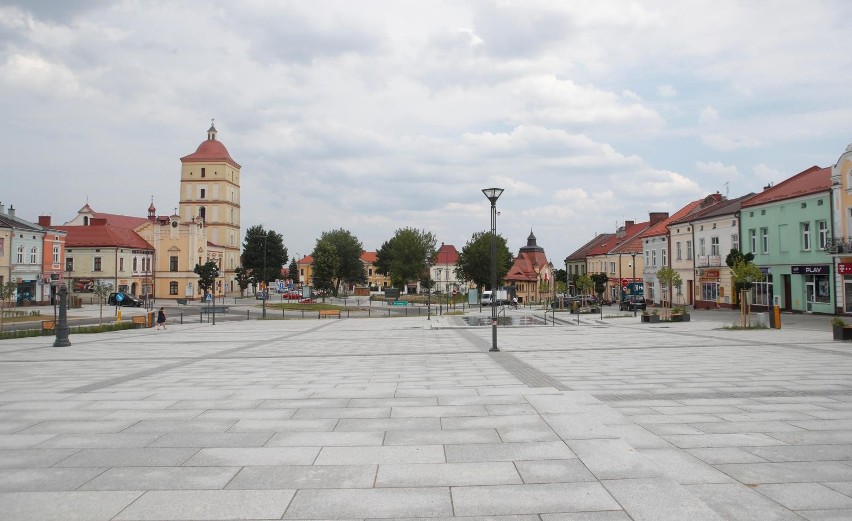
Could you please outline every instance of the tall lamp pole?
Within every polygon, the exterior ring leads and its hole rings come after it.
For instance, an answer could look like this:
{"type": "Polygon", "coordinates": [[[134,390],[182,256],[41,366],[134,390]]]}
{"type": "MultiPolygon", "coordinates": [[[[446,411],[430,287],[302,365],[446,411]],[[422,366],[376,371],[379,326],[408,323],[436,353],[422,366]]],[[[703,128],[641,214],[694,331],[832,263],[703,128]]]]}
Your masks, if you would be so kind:
{"type": "MultiPolygon", "coordinates": [[[[637,253],[635,252],[631,252],[632,262],[632,273],[633,273],[632,277],[634,285],[633,287],[635,288],[636,268],[636,264],[635,260],[637,253]]],[[[636,303],[635,294],[633,296],[634,317],[637,316],[637,307],[636,303]]]]}
{"type": "Polygon", "coordinates": [[[492,326],[492,346],[489,351],[495,352],[499,351],[497,344],[497,308],[495,304],[496,286],[497,286],[496,267],[497,262],[496,255],[496,219],[497,215],[496,208],[496,202],[505,189],[500,188],[488,188],[481,190],[491,203],[491,279],[492,300],[491,304],[492,326]]]}
{"type": "Polygon", "coordinates": [[[427,320],[431,320],[431,303],[430,299],[431,295],[430,287],[431,279],[431,262],[432,252],[427,250],[427,256],[425,260],[427,269],[427,281],[426,285],[427,299],[427,320]]]}
{"type": "Polygon", "coordinates": [[[269,296],[268,288],[267,275],[267,235],[265,235],[263,240],[264,244],[263,259],[263,282],[262,317],[264,319],[266,319],[266,301],[269,296]]]}

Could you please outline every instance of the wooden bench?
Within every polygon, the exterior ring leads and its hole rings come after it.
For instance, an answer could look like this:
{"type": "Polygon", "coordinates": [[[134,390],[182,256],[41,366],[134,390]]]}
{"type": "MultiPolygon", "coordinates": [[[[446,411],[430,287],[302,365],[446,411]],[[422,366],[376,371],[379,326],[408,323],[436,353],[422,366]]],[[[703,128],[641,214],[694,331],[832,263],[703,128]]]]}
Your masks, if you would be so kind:
{"type": "Polygon", "coordinates": [[[324,310],[319,310],[318,315],[318,319],[322,319],[324,317],[331,317],[336,316],[338,319],[342,317],[339,309],[326,309],[324,310]]]}
{"type": "Polygon", "coordinates": [[[55,330],[56,326],[55,322],[51,320],[52,321],[42,321],[42,330],[55,330]]]}
{"type": "Polygon", "coordinates": [[[147,318],[144,314],[140,316],[135,316],[131,317],[131,322],[134,328],[143,328],[147,327],[147,318]]]}

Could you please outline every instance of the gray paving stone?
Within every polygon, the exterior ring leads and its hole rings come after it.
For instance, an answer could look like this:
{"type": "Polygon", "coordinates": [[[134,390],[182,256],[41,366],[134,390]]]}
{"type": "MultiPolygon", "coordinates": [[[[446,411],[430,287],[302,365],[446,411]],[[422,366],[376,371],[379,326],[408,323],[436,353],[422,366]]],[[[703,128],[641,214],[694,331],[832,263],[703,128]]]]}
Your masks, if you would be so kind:
{"type": "Polygon", "coordinates": [[[73,455],[79,451],[73,449],[0,449],[0,468],[41,467],[50,467],[73,455]]]}
{"type": "Polygon", "coordinates": [[[142,420],[123,430],[126,433],[156,433],[185,432],[224,432],[234,426],[236,422],[232,420],[203,420],[195,419],[193,420],[142,420]]]}
{"type": "Polygon", "coordinates": [[[469,417],[487,416],[488,412],[484,406],[476,405],[460,405],[458,406],[441,406],[419,407],[408,407],[402,406],[393,408],[391,412],[391,417],[396,418],[418,418],[469,417]]]}
{"type": "Polygon", "coordinates": [[[387,419],[343,419],[339,420],[334,428],[335,431],[383,431],[406,430],[437,430],[441,429],[441,422],[440,418],[389,418],[387,419]]]}
{"type": "Polygon", "coordinates": [[[755,487],[755,491],[768,497],[778,503],[792,510],[852,509],[852,497],[847,496],[818,483],[783,483],[781,484],[765,484],[755,487]]]}
{"type": "Polygon", "coordinates": [[[675,521],[681,521],[687,519],[691,521],[724,521],[722,517],[682,486],[667,478],[646,478],[642,479],[622,479],[602,481],[602,483],[626,513],[636,520],[675,521]]]}
{"type": "Polygon", "coordinates": [[[204,420],[214,419],[223,420],[286,420],[295,416],[297,409],[212,409],[198,413],[196,418],[204,420]]]}
{"type": "Polygon", "coordinates": [[[446,487],[476,485],[494,485],[519,484],[523,482],[512,462],[480,462],[474,463],[409,464],[383,464],[379,465],[375,486],[380,487],[446,487]]]}
{"type": "Polygon", "coordinates": [[[744,447],[753,447],[777,445],[782,445],[784,444],[774,432],[772,436],[760,433],[736,433],[734,434],[715,434],[693,435],[668,435],[662,436],[665,440],[680,448],[686,449],[703,448],[744,447]]]}
{"type": "Polygon", "coordinates": [[[73,513],[75,519],[97,521],[109,521],[140,496],[143,492],[95,492],[68,491],[64,492],[22,492],[0,493],[0,517],[5,521],[69,521],[69,513],[73,513]]]}
{"type": "Polygon", "coordinates": [[[571,440],[566,443],[598,480],[609,479],[644,478],[659,477],[663,474],[661,469],[655,465],[632,447],[620,439],[600,439],[596,440],[571,440]]]}
{"type": "MultiPolygon", "coordinates": [[[[440,430],[418,431],[388,431],[384,436],[384,445],[437,445],[483,443],[501,443],[501,436],[493,429],[472,429],[470,430],[440,430]]],[[[512,441],[503,437],[502,441],[512,441]]]]}
{"type": "MultiPolygon", "coordinates": [[[[17,432],[23,434],[36,434],[43,433],[58,434],[81,433],[115,433],[124,431],[136,422],[132,420],[120,419],[122,420],[62,420],[44,421],[17,432]]],[[[103,411],[97,411],[97,414],[103,415],[103,411]]]]}
{"type": "Polygon", "coordinates": [[[683,451],[674,449],[642,449],[641,454],[662,470],[667,477],[681,484],[724,483],[734,483],[733,479],[697,458],[683,451]]]}
{"type": "Polygon", "coordinates": [[[513,416],[495,416],[473,417],[456,417],[442,418],[440,422],[441,428],[448,429],[472,429],[495,428],[541,427],[547,425],[539,416],[533,415],[515,415],[513,416]]]}
{"type": "Polygon", "coordinates": [[[605,425],[601,419],[593,415],[587,414],[572,415],[570,414],[547,414],[542,417],[558,436],[564,440],[578,440],[608,438],[617,438],[618,436],[605,425]]]}
{"type": "Polygon", "coordinates": [[[262,519],[280,519],[294,495],[294,490],[195,490],[191,491],[149,491],[115,517],[116,520],[136,521],[195,520],[262,519]]]}
{"type": "Polygon", "coordinates": [[[453,505],[455,514],[459,516],[477,516],[570,512],[601,510],[613,510],[621,508],[598,482],[489,486],[461,487],[453,488],[453,505]]]}
{"type": "MultiPolygon", "coordinates": [[[[0,449],[13,449],[32,448],[37,445],[39,445],[48,440],[53,439],[56,435],[48,434],[0,434],[0,449]]],[[[38,448],[51,448],[42,445],[38,448]]]]}
{"type": "Polygon", "coordinates": [[[319,447],[265,447],[255,448],[204,448],[199,450],[182,465],[187,466],[256,466],[279,465],[309,465],[315,460],[320,451],[319,447]]]}
{"type": "Polygon", "coordinates": [[[444,447],[437,445],[402,445],[400,446],[373,446],[351,447],[323,447],[316,458],[314,465],[360,465],[364,464],[423,463],[445,463],[444,447]]]}
{"type": "Polygon", "coordinates": [[[768,461],[775,462],[802,461],[830,461],[835,460],[852,461],[852,445],[841,445],[805,445],[785,446],[763,447],[750,447],[748,451],[768,461]]]}
{"type": "Polygon", "coordinates": [[[752,484],[787,483],[830,481],[852,481],[852,467],[839,462],[785,462],[781,463],[724,464],[716,465],[718,469],[743,483],[752,484]]]}
{"type": "Polygon", "coordinates": [[[528,442],[524,443],[474,444],[446,445],[445,449],[447,462],[453,463],[499,461],[534,460],[567,459],[576,458],[575,454],[562,442],[528,442]]]}
{"type": "Polygon", "coordinates": [[[543,514],[540,516],[542,521],[634,521],[626,514],[620,510],[618,511],[586,512],[551,514],[543,514]]]}
{"type": "Polygon", "coordinates": [[[36,448],[76,448],[80,449],[87,448],[139,448],[147,446],[162,436],[162,434],[156,433],[137,434],[115,433],[110,433],[106,434],[85,434],[53,435],[47,440],[39,444],[36,448]]]}
{"type": "Polygon", "coordinates": [[[221,489],[225,487],[240,469],[236,467],[210,467],[201,468],[193,467],[115,467],[107,470],[90,481],[81,486],[79,490],[171,490],[194,489],[221,489]]]}
{"type": "MultiPolygon", "coordinates": [[[[352,432],[309,432],[283,432],[275,433],[264,446],[270,447],[303,446],[381,446],[386,437],[384,431],[352,432]]],[[[408,431],[393,431],[387,433],[387,437],[398,432],[402,433],[408,431]]],[[[431,443],[410,443],[414,444],[433,444],[431,443]]]]}
{"type": "Polygon", "coordinates": [[[316,489],[300,490],[287,510],[284,519],[322,519],[399,518],[408,517],[429,518],[441,516],[450,517],[454,515],[449,488],[428,488],[343,489],[322,490],[316,489]]]}
{"type": "Polygon", "coordinates": [[[80,486],[106,470],[102,468],[26,468],[24,469],[0,469],[0,492],[53,491],[62,491],[75,490],[80,486]]]}
{"type": "Polygon", "coordinates": [[[54,465],[58,467],[103,467],[126,466],[178,466],[185,462],[198,451],[194,448],[84,448],[54,465]]]}
{"type": "Polygon", "coordinates": [[[270,432],[293,431],[332,431],[338,423],[338,420],[332,419],[297,419],[275,420],[257,420],[247,419],[245,420],[238,420],[229,430],[233,432],[240,432],[259,431],[270,432]]]}
{"type": "Polygon", "coordinates": [[[839,510],[816,510],[800,511],[799,514],[809,521],[847,521],[852,519],[852,509],[843,509],[839,510]]]}
{"type": "Polygon", "coordinates": [[[524,482],[525,483],[551,483],[570,482],[595,481],[595,477],[588,469],[577,457],[573,459],[539,460],[525,461],[515,461],[514,463],[524,482]]]}
{"type": "Polygon", "coordinates": [[[752,463],[765,462],[768,461],[747,450],[734,447],[725,447],[721,448],[705,448],[689,449],[686,452],[707,463],[713,465],[728,463],[752,463]]]}
{"type": "Polygon", "coordinates": [[[387,418],[392,416],[391,411],[391,407],[352,407],[340,408],[323,407],[319,408],[306,408],[298,409],[292,417],[298,419],[323,418],[387,418]]]}
{"type": "Polygon", "coordinates": [[[372,488],[376,479],[377,465],[280,465],[278,466],[259,466],[243,468],[225,488],[232,489],[260,490],[265,489],[306,489],[329,488],[339,489],[348,488],[372,488]]]}
{"type": "Polygon", "coordinates": [[[176,432],[156,436],[158,437],[147,446],[154,447],[171,447],[178,448],[185,447],[208,448],[233,447],[260,447],[266,445],[272,437],[272,433],[260,432],[176,432]]]}
{"type": "Polygon", "coordinates": [[[783,507],[752,489],[741,484],[702,484],[700,485],[686,485],[685,488],[703,501],[721,515],[725,519],[741,521],[800,521],[801,517],[795,513],[783,507]]]}
{"type": "Polygon", "coordinates": [[[561,441],[559,435],[549,426],[544,421],[539,425],[524,427],[502,427],[495,429],[501,440],[508,443],[529,442],[550,442],[561,441]]]}

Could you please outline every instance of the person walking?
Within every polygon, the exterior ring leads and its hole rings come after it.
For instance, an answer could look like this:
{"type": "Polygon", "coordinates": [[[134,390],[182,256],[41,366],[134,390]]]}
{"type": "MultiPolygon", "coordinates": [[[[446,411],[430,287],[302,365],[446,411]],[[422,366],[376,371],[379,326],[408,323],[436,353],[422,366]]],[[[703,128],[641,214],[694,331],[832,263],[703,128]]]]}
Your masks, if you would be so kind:
{"type": "Polygon", "coordinates": [[[165,331],[166,327],[166,317],[164,309],[164,307],[161,307],[158,312],[157,321],[157,327],[155,327],[159,330],[161,325],[165,331]]]}

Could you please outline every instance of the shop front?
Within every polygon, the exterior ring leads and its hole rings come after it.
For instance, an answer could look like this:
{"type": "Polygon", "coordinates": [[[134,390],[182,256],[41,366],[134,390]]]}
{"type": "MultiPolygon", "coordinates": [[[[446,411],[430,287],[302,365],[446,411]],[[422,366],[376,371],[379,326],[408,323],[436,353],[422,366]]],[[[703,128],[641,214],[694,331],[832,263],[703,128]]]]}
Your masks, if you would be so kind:
{"type": "Polygon", "coordinates": [[[833,314],[835,310],[833,295],[831,265],[826,264],[818,265],[790,265],[791,280],[792,310],[796,311],[833,314]]]}
{"type": "MultiPolygon", "coordinates": [[[[842,307],[839,312],[847,314],[852,314],[852,262],[840,262],[838,264],[837,273],[842,279],[843,302],[838,304],[838,308],[842,307]]],[[[852,259],[843,259],[844,261],[852,259]]]]}
{"type": "Polygon", "coordinates": [[[695,309],[712,309],[720,307],[720,299],[724,299],[725,289],[721,284],[720,273],[720,269],[713,269],[705,268],[700,270],[697,285],[696,292],[695,309]]]}

